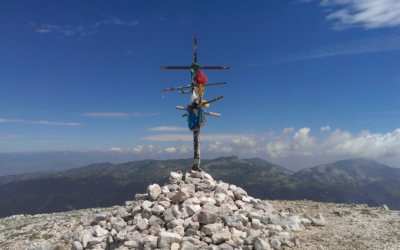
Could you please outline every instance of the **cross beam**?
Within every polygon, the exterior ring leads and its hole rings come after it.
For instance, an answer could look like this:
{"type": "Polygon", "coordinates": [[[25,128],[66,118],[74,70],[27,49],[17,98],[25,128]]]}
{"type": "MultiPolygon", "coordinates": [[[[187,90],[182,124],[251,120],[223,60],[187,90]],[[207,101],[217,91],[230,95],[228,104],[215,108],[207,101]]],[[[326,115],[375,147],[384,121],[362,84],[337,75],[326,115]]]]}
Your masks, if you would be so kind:
{"type": "MultiPolygon", "coordinates": [[[[190,87],[193,94],[194,89],[198,84],[195,78],[196,78],[199,69],[230,69],[230,66],[162,66],[161,69],[192,69],[195,73],[191,80],[192,84],[185,87],[190,87]]],[[[200,126],[193,130],[194,152],[194,164],[192,168],[193,171],[201,171],[200,166],[200,149],[199,145],[200,141],[200,126]]],[[[197,35],[194,35],[194,58],[193,62],[197,64],[197,35]]],[[[189,105],[188,108],[178,106],[175,108],[183,110],[193,109],[193,110],[197,109],[197,113],[199,108],[199,107],[191,103],[192,106],[189,105]]],[[[212,112],[204,111],[204,114],[213,116],[220,117],[220,115],[212,112]]],[[[205,103],[210,103],[218,100],[224,98],[221,96],[205,103]]],[[[199,96],[199,106],[202,106],[202,96],[199,96]]],[[[220,82],[216,84],[210,84],[207,86],[217,85],[221,84],[220,82]]],[[[171,90],[173,89],[168,89],[171,90]]]]}
{"type": "Polygon", "coordinates": [[[196,69],[194,70],[201,69],[230,69],[230,67],[228,66],[201,66],[197,67],[185,66],[162,66],[161,69],[196,69]]]}

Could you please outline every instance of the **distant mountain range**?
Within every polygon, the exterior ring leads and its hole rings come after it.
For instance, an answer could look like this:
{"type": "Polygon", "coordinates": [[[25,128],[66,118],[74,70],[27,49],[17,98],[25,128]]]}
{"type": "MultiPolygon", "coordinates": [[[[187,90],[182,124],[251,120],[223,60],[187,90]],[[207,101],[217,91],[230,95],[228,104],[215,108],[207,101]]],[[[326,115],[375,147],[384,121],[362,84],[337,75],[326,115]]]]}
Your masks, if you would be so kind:
{"type": "Polygon", "coordinates": [[[96,163],[109,162],[120,163],[132,161],[138,156],[128,153],[124,153],[109,151],[106,152],[100,151],[76,152],[72,151],[53,151],[51,152],[26,152],[4,153],[0,153],[0,176],[7,175],[21,174],[26,173],[33,172],[56,171],[63,171],[68,169],[80,167],[96,163]]]}
{"type": "MultiPolygon", "coordinates": [[[[340,161],[302,170],[294,173],[281,166],[258,158],[242,159],[231,157],[221,157],[210,160],[202,160],[202,169],[212,175],[214,179],[223,181],[243,187],[251,196],[263,199],[275,199],[296,200],[303,199],[342,203],[365,203],[372,207],[386,204],[392,209],[400,209],[400,169],[392,168],[369,159],[356,159],[340,161]]],[[[191,167],[193,159],[177,159],[175,160],[146,160],[129,162],[120,164],[102,163],[56,172],[45,172],[14,175],[0,176],[0,218],[14,214],[28,214],[56,212],[92,207],[109,206],[120,204],[127,200],[133,200],[136,193],[145,193],[148,185],[152,183],[165,184],[170,172],[180,170],[184,172],[188,171],[191,167]]]]}

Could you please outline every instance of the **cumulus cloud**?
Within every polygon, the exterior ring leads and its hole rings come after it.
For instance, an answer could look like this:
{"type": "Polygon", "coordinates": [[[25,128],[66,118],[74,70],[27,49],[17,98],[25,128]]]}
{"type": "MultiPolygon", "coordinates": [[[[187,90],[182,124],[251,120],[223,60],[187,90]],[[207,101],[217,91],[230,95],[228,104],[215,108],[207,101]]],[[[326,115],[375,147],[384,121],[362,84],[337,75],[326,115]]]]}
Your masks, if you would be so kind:
{"type": "Polygon", "coordinates": [[[303,151],[308,154],[307,150],[308,151],[314,148],[315,148],[316,144],[315,138],[309,136],[310,128],[306,127],[301,129],[297,132],[295,134],[293,137],[293,148],[299,152],[297,153],[301,153],[303,151]]]}
{"type": "Polygon", "coordinates": [[[294,129],[293,127],[288,127],[284,129],[281,134],[282,137],[291,132],[295,130],[294,129]]]}
{"type": "Polygon", "coordinates": [[[323,126],[325,127],[321,127],[321,132],[326,131],[328,131],[326,132],[330,131],[330,126],[323,126]]]}
{"type": "Polygon", "coordinates": [[[192,152],[194,150],[193,147],[187,146],[188,145],[184,145],[180,147],[179,152],[181,154],[185,154],[189,152],[192,152]]]}
{"type": "Polygon", "coordinates": [[[80,123],[76,123],[60,122],[41,121],[30,121],[19,119],[0,119],[0,123],[5,122],[13,122],[24,123],[33,124],[50,125],[56,125],[73,126],[78,126],[82,125],[80,123]]]}
{"type": "Polygon", "coordinates": [[[290,143],[282,141],[272,141],[268,143],[265,148],[266,152],[269,156],[273,158],[280,157],[286,157],[289,155],[290,147],[290,143]]]}
{"type": "Polygon", "coordinates": [[[400,2],[397,0],[328,0],[322,0],[320,5],[324,7],[328,7],[331,13],[326,17],[328,21],[333,21],[332,29],[340,30],[355,27],[362,27],[368,29],[372,29],[386,27],[392,27],[400,25],[400,2]],[[335,8],[339,6],[339,9],[335,8]]]}
{"type": "Polygon", "coordinates": [[[127,148],[127,150],[125,151],[130,152],[136,154],[141,154],[152,153],[154,149],[154,147],[153,145],[149,145],[145,146],[143,145],[139,145],[133,148],[127,148]]]}
{"type": "Polygon", "coordinates": [[[132,148],[129,147],[124,149],[120,147],[112,147],[106,150],[102,150],[98,149],[98,150],[103,151],[117,152],[121,153],[140,154],[140,155],[147,154],[153,155],[154,153],[154,146],[152,145],[139,145],[132,148]]]}
{"type": "MultiPolygon", "coordinates": [[[[193,135],[188,133],[184,134],[167,134],[151,135],[143,137],[141,139],[153,141],[193,141],[193,135]]],[[[214,140],[223,141],[230,141],[234,138],[239,136],[236,134],[201,134],[200,138],[202,142],[203,141],[216,141],[214,140]]]]}
{"type": "Polygon", "coordinates": [[[361,132],[358,136],[352,137],[349,136],[346,140],[343,140],[339,143],[327,151],[329,154],[351,156],[351,157],[358,156],[356,157],[394,158],[400,161],[400,129],[397,129],[393,132],[383,134],[379,133],[373,134],[368,131],[361,132]]]}
{"type": "Polygon", "coordinates": [[[136,112],[128,113],[121,113],[112,112],[108,113],[83,113],[82,116],[94,117],[97,118],[117,118],[133,116],[135,117],[146,116],[152,116],[161,114],[159,113],[134,113],[136,112]]]}
{"type": "Polygon", "coordinates": [[[333,156],[344,159],[349,158],[354,158],[365,157],[395,161],[400,161],[400,128],[385,134],[378,133],[374,134],[367,131],[363,131],[358,134],[353,134],[347,131],[342,131],[338,129],[330,133],[329,137],[320,143],[317,143],[317,140],[309,135],[310,131],[310,128],[303,128],[296,132],[291,140],[285,141],[280,140],[276,141],[269,141],[265,147],[265,151],[271,158],[288,157],[298,155],[310,157],[317,156],[333,156]]]}
{"type": "MultiPolygon", "coordinates": [[[[256,135],[248,136],[244,135],[232,137],[230,141],[214,140],[205,146],[204,154],[239,154],[248,157],[256,156],[261,157],[266,156],[277,161],[289,161],[289,159],[301,159],[305,162],[317,162],[318,159],[319,164],[326,163],[327,159],[343,159],[365,157],[388,163],[390,162],[399,165],[400,159],[400,128],[388,133],[372,133],[368,131],[363,131],[357,134],[338,129],[331,131],[325,126],[320,129],[330,134],[328,137],[323,139],[310,136],[311,130],[309,127],[299,128],[292,137],[277,137],[256,135]]],[[[128,152],[138,154],[144,154],[148,153],[159,156],[166,155],[183,154],[187,154],[193,151],[193,148],[187,145],[161,148],[156,148],[152,145],[144,146],[140,145],[131,149],[111,148],[108,150],[118,152],[128,152]]]]}
{"type": "Polygon", "coordinates": [[[234,138],[233,137],[231,145],[234,149],[249,150],[253,150],[257,145],[257,141],[255,137],[241,136],[240,137],[234,138]]]}
{"type": "Polygon", "coordinates": [[[109,151],[122,152],[123,150],[121,148],[117,147],[113,147],[109,149],[109,151]]]}
{"type": "Polygon", "coordinates": [[[181,154],[185,154],[190,152],[194,150],[191,146],[183,145],[179,147],[174,147],[160,148],[156,149],[153,145],[138,145],[136,146],[131,148],[129,147],[124,149],[120,147],[112,147],[106,150],[102,150],[98,149],[96,150],[101,151],[116,152],[123,153],[127,153],[139,155],[153,155],[151,156],[166,154],[164,153],[170,154],[177,153],[181,154]]]}
{"type": "Polygon", "coordinates": [[[165,148],[164,151],[168,153],[175,153],[176,151],[176,149],[172,147],[170,148],[165,148]]]}
{"type": "Polygon", "coordinates": [[[146,130],[151,131],[188,131],[188,128],[186,127],[167,126],[158,126],[160,127],[155,127],[146,129],[146,130]]]}
{"type": "Polygon", "coordinates": [[[218,151],[220,146],[224,145],[222,144],[224,143],[220,141],[216,141],[214,142],[209,144],[207,150],[210,151],[218,151]]]}

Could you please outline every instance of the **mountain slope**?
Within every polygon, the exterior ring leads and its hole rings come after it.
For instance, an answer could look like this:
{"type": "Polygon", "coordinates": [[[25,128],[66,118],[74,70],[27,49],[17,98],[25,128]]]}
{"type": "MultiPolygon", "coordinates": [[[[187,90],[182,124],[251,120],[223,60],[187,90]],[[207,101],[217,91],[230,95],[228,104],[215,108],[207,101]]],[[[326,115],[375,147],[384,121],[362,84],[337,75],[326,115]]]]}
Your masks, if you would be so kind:
{"type": "Polygon", "coordinates": [[[344,160],[329,164],[324,164],[316,167],[300,170],[292,176],[302,179],[313,182],[329,183],[334,184],[344,184],[342,183],[361,185],[376,181],[390,180],[393,181],[400,179],[400,169],[390,167],[384,164],[380,164],[373,160],[364,158],[358,159],[344,160]]]}
{"type": "MultiPolygon", "coordinates": [[[[64,171],[17,175],[10,177],[0,177],[0,199],[0,217],[6,216],[17,213],[35,213],[67,211],[70,207],[76,209],[99,206],[109,206],[133,199],[136,193],[145,193],[148,185],[152,183],[164,184],[171,171],[179,171],[186,172],[190,170],[194,159],[178,159],[176,160],[145,160],[120,164],[102,163],[64,171]]],[[[202,169],[212,175],[215,179],[238,185],[249,185],[271,183],[276,183],[289,182],[289,176],[275,169],[250,163],[233,157],[222,157],[211,160],[202,160],[202,169]]]]}
{"type": "Polygon", "coordinates": [[[250,159],[243,159],[243,161],[246,161],[254,164],[268,167],[273,168],[281,172],[288,174],[288,175],[293,174],[293,172],[283,167],[270,162],[259,158],[252,158],[250,159]]]}
{"type": "MultiPolygon", "coordinates": [[[[318,201],[349,203],[365,203],[371,206],[386,204],[392,209],[400,209],[400,169],[392,168],[368,159],[357,159],[336,162],[302,170],[294,174],[280,166],[257,158],[241,160],[234,156],[202,160],[202,169],[212,175],[214,179],[237,185],[243,187],[251,196],[262,199],[290,199],[295,200],[306,199],[318,201]]],[[[169,175],[170,171],[189,171],[194,159],[176,159],[174,160],[146,160],[116,164],[107,163],[95,164],[59,172],[47,172],[0,177],[0,217],[6,216],[18,213],[31,214],[101,206],[111,206],[132,199],[136,193],[144,193],[148,185],[154,183],[164,184],[169,175]]]]}

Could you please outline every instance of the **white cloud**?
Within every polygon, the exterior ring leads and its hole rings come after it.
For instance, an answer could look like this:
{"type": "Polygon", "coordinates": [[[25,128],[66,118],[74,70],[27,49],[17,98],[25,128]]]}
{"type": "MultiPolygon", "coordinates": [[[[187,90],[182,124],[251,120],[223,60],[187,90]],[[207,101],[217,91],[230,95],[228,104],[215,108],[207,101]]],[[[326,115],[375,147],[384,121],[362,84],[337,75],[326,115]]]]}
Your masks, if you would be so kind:
{"type": "Polygon", "coordinates": [[[102,21],[96,23],[95,26],[96,27],[100,26],[102,24],[112,24],[119,25],[130,26],[134,26],[138,25],[139,21],[122,21],[120,18],[116,17],[109,17],[109,18],[102,21]]]}
{"type": "Polygon", "coordinates": [[[193,150],[193,148],[189,146],[184,145],[180,147],[179,152],[180,154],[184,154],[190,152],[194,151],[193,150]]]}
{"type": "Polygon", "coordinates": [[[378,134],[373,134],[368,131],[361,132],[358,136],[354,137],[350,137],[342,141],[328,150],[327,153],[335,155],[340,155],[352,157],[361,157],[390,158],[400,160],[400,129],[396,129],[394,132],[390,133],[383,134],[377,133],[378,134]]]}
{"type": "Polygon", "coordinates": [[[282,137],[291,132],[295,130],[294,129],[293,127],[288,127],[284,129],[281,134],[282,137]]]}
{"type": "Polygon", "coordinates": [[[143,152],[144,150],[144,146],[140,145],[138,146],[137,146],[132,149],[131,150],[132,153],[139,154],[143,152]]]}
{"type": "Polygon", "coordinates": [[[255,63],[249,63],[250,66],[261,66],[279,64],[307,60],[338,56],[367,53],[400,50],[400,43],[398,43],[400,37],[396,32],[394,34],[372,38],[368,38],[359,40],[355,40],[347,42],[343,42],[334,44],[330,44],[318,47],[305,51],[300,52],[295,54],[283,55],[270,62],[266,63],[259,62],[254,64],[255,63]]]}
{"type": "Polygon", "coordinates": [[[154,147],[155,146],[151,145],[146,146],[140,145],[133,148],[134,149],[130,149],[128,148],[127,150],[133,153],[138,154],[142,154],[149,153],[153,152],[154,148],[154,147]]]}
{"type": "Polygon", "coordinates": [[[124,151],[122,149],[118,147],[119,148],[116,147],[112,147],[114,148],[110,148],[109,151],[122,152],[124,151]]]}
{"type": "Polygon", "coordinates": [[[270,141],[266,146],[266,153],[268,153],[270,157],[274,158],[279,157],[287,157],[289,153],[290,149],[290,143],[289,143],[282,141],[270,141]]]}
{"type": "Polygon", "coordinates": [[[333,12],[326,16],[327,20],[333,21],[333,29],[340,30],[355,27],[362,27],[368,29],[387,27],[392,27],[400,25],[400,1],[396,0],[322,0],[320,5],[324,7],[333,8],[333,12]],[[341,6],[339,10],[336,9],[337,6],[341,6]]]}
{"type": "Polygon", "coordinates": [[[214,143],[210,143],[208,146],[207,150],[210,151],[218,151],[220,146],[224,145],[223,144],[223,142],[219,141],[215,141],[214,143]]]}
{"type": "Polygon", "coordinates": [[[168,153],[175,153],[176,151],[176,149],[172,147],[170,148],[165,148],[164,151],[168,153]]]}
{"type": "MultiPolygon", "coordinates": [[[[273,161],[277,163],[284,161],[295,165],[294,168],[305,167],[310,167],[311,162],[321,164],[329,162],[333,159],[339,160],[344,159],[364,157],[372,158],[378,161],[391,165],[400,166],[400,128],[388,133],[372,133],[368,131],[363,131],[359,134],[355,134],[337,129],[333,131],[323,130],[330,134],[327,138],[317,138],[310,135],[312,129],[305,127],[296,131],[292,137],[277,137],[256,135],[248,136],[244,135],[231,137],[230,141],[216,140],[212,140],[210,144],[204,145],[205,150],[203,152],[206,158],[210,155],[238,154],[244,157],[268,157],[274,159],[273,161]],[[228,147],[223,147],[227,142],[230,143],[228,147]],[[304,163],[299,163],[300,159],[304,163]]],[[[165,146],[162,148],[156,148],[152,145],[145,146],[140,145],[131,149],[111,148],[110,151],[132,153],[144,155],[148,154],[159,157],[183,157],[178,154],[188,154],[193,151],[192,147],[186,145],[182,146],[165,146]]],[[[192,141],[192,135],[188,136],[192,141]]]]}
{"type": "Polygon", "coordinates": [[[152,145],[148,145],[146,148],[148,152],[153,152],[154,148],[154,146],[152,145]]]}
{"type": "Polygon", "coordinates": [[[135,112],[129,113],[121,113],[112,112],[108,113],[83,113],[82,116],[94,117],[99,118],[117,118],[133,116],[137,117],[144,116],[152,116],[161,114],[159,113],[133,113],[135,112]]]}
{"type": "Polygon", "coordinates": [[[315,150],[317,146],[315,138],[309,136],[310,128],[306,127],[298,130],[293,137],[292,141],[272,141],[267,144],[265,148],[266,152],[273,158],[280,157],[286,157],[290,155],[313,155],[315,150]]]}
{"type": "Polygon", "coordinates": [[[330,126],[323,126],[325,127],[321,127],[321,132],[324,131],[328,131],[326,132],[330,131],[330,126]]]}
{"type": "Polygon", "coordinates": [[[102,25],[106,24],[107,25],[111,24],[115,25],[132,26],[137,26],[139,21],[123,21],[117,17],[109,17],[106,19],[98,22],[92,27],[87,28],[80,26],[69,26],[71,25],[64,26],[53,24],[44,23],[38,26],[36,23],[30,22],[28,26],[35,28],[36,32],[44,34],[47,33],[55,33],[59,34],[61,39],[66,36],[70,36],[79,35],[85,37],[93,34],[99,32],[99,31],[95,29],[102,25]]]}
{"type": "Polygon", "coordinates": [[[299,152],[299,153],[302,151],[307,151],[311,149],[315,148],[316,145],[315,138],[313,138],[309,136],[310,128],[306,128],[308,127],[300,129],[298,132],[297,131],[293,137],[293,148],[299,152]]]}
{"type": "Polygon", "coordinates": [[[73,126],[78,126],[82,125],[80,123],[76,123],[60,122],[41,121],[30,121],[19,119],[0,119],[0,123],[3,122],[13,122],[24,123],[33,124],[50,125],[56,125],[73,126]]]}
{"type": "Polygon", "coordinates": [[[27,123],[37,124],[52,125],[60,125],[75,126],[79,126],[82,124],[78,123],[71,123],[61,122],[57,122],[41,121],[28,121],[27,123]]]}
{"type": "Polygon", "coordinates": [[[233,138],[232,141],[231,146],[235,149],[249,150],[253,150],[257,145],[257,141],[255,137],[239,136],[241,137],[233,138]]]}
{"type": "MultiPolygon", "coordinates": [[[[141,139],[153,141],[193,141],[193,136],[192,134],[189,130],[187,134],[167,134],[153,135],[142,137],[141,139]]],[[[241,135],[233,134],[201,134],[200,136],[200,140],[203,141],[230,141],[234,138],[239,136],[241,135]]]]}
{"type": "Polygon", "coordinates": [[[224,147],[220,149],[220,153],[221,152],[229,153],[233,151],[233,148],[231,147],[224,147]]]}
{"type": "Polygon", "coordinates": [[[188,131],[190,130],[186,127],[167,126],[161,126],[159,127],[155,127],[146,129],[146,130],[151,131],[188,131]]]}
{"type": "Polygon", "coordinates": [[[339,129],[334,130],[336,131],[331,132],[330,136],[326,139],[326,141],[321,144],[321,148],[326,148],[329,150],[337,145],[344,143],[347,141],[352,139],[353,137],[354,136],[350,133],[346,131],[342,131],[339,129]]]}
{"type": "Polygon", "coordinates": [[[380,159],[387,161],[396,162],[400,161],[400,128],[395,130],[394,132],[383,134],[379,133],[373,134],[368,131],[364,131],[355,135],[349,132],[338,129],[332,132],[328,138],[319,144],[317,143],[315,138],[309,136],[310,128],[302,128],[293,136],[292,140],[284,141],[269,141],[265,147],[265,152],[272,158],[281,158],[299,155],[305,156],[311,159],[314,157],[335,157],[341,159],[365,157],[380,159]]]}
{"type": "Polygon", "coordinates": [[[51,33],[53,32],[61,34],[65,36],[72,36],[78,33],[81,34],[86,34],[85,30],[86,29],[80,26],[62,26],[51,24],[43,24],[39,27],[33,26],[36,27],[36,31],[36,32],[41,33],[51,33]]]}

